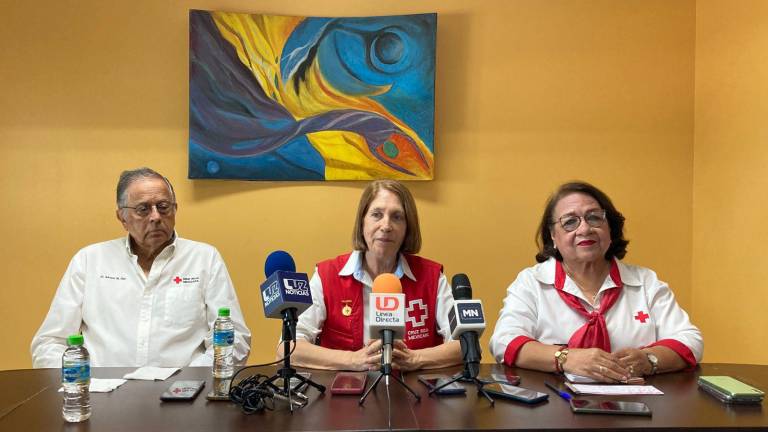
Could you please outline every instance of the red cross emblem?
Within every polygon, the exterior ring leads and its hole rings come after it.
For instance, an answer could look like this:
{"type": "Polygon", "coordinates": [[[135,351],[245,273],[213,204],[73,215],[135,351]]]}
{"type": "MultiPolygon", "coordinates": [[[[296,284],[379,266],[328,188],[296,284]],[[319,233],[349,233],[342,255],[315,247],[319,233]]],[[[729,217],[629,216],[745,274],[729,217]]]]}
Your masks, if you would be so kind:
{"type": "Polygon", "coordinates": [[[633,318],[635,319],[639,321],[641,322],[639,323],[645,323],[649,316],[642,311],[638,311],[637,315],[633,318]]]}
{"type": "Polygon", "coordinates": [[[406,321],[410,322],[413,328],[424,326],[428,313],[426,305],[423,303],[422,299],[417,299],[409,302],[406,311],[407,316],[406,321]]]}
{"type": "Polygon", "coordinates": [[[176,284],[180,284],[182,280],[179,276],[176,276],[173,280],[176,284]]]}

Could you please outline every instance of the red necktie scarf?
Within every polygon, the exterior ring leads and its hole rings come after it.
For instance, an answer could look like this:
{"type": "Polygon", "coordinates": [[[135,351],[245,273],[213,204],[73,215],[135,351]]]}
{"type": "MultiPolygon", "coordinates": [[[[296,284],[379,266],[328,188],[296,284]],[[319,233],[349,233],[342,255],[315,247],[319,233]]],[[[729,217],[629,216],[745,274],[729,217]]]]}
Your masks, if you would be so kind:
{"type": "Polygon", "coordinates": [[[605,291],[601,299],[598,309],[590,313],[584,307],[578,297],[563,290],[566,274],[561,262],[556,260],[555,287],[557,292],[565,303],[588,320],[585,324],[572,335],[568,343],[569,348],[599,348],[607,352],[611,352],[610,340],[604,316],[617,300],[620,294],[623,285],[616,262],[612,260],[609,275],[617,286],[605,291]]]}

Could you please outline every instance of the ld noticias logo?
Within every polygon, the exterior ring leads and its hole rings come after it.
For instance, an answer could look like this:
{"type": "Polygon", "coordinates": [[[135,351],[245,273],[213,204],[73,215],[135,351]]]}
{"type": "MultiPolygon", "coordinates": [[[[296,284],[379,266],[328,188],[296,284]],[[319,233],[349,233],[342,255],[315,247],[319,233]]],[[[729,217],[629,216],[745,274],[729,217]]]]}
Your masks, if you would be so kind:
{"type": "Polygon", "coordinates": [[[376,299],[376,309],[382,311],[394,311],[400,307],[400,303],[399,298],[395,297],[389,297],[377,296],[376,299]]]}

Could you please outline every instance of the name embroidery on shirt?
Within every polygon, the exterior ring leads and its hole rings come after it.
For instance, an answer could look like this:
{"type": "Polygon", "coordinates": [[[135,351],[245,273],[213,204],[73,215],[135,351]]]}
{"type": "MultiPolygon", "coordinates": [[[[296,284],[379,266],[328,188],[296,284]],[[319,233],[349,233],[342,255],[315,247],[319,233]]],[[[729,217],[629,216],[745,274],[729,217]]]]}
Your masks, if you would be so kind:
{"type": "Polygon", "coordinates": [[[104,279],[113,280],[123,281],[127,279],[125,276],[120,276],[106,275],[102,274],[101,276],[100,274],[100,279],[104,279]]]}
{"type": "Polygon", "coordinates": [[[178,275],[171,279],[176,285],[185,284],[191,284],[198,283],[201,281],[200,280],[199,276],[192,277],[188,277],[178,276],[178,275]]]}

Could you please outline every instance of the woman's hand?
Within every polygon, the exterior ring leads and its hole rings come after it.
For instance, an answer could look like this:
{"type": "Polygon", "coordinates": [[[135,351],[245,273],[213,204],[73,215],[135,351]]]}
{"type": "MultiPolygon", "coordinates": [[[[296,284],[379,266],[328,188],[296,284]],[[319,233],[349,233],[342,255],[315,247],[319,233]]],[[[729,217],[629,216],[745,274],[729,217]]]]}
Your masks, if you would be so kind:
{"type": "Polygon", "coordinates": [[[357,371],[373,371],[379,369],[381,358],[381,350],[382,344],[380,339],[370,341],[362,348],[356,351],[352,351],[348,352],[350,357],[348,362],[349,366],[349,369],[357,371]]]}
{"type": "Polygon", "coordinates": [[[605,382],[615,382],[626,381],[630,375],[628,370],[619,362],[615,354],[608,353],[598,348],[579,349],[574,348],[569,350],[566,361],[563,366],[565,371],[574,374],[589,377],[598,381],[605,382]]]}
{"type": "Polygon", "coordinates": [[[394,341],[393,348],[393,368],[403,371],[411,371],[421,369],[422,365],[421,357],[418,351],[409,349],[402,340],[398,339],[394,341]]]}
{"type": "Polygon", "coordinates": [[[640,377],[650,374],[653,368],[645,352],[636,348],[625,348],[612,353],[617,358],[619,363],[626,369],[628,370],[630,375],[640,377]]]}

